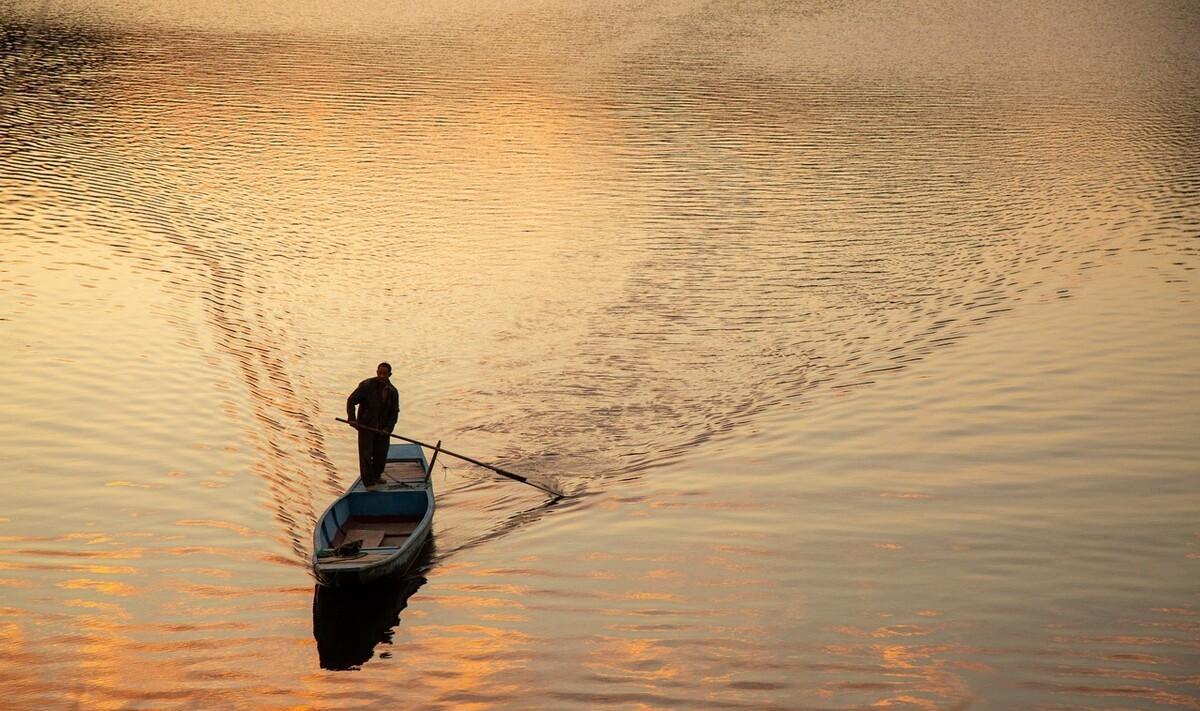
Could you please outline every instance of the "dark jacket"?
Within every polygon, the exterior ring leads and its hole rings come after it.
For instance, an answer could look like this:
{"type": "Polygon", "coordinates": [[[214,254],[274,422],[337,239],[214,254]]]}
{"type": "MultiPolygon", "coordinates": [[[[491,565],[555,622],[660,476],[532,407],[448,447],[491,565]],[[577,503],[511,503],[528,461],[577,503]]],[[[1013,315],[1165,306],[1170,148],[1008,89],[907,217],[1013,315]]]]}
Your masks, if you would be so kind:
{"type": "Polygon", "coordinates": [[[398,390],[389,382],[373,377],[362,381],[347,400],[347,419],[356,420],[362,425],[385,430],[391,433],[397,421],[399,410],[398,390]],[[357,405],[357,417],[354,410],[357,405]]]}

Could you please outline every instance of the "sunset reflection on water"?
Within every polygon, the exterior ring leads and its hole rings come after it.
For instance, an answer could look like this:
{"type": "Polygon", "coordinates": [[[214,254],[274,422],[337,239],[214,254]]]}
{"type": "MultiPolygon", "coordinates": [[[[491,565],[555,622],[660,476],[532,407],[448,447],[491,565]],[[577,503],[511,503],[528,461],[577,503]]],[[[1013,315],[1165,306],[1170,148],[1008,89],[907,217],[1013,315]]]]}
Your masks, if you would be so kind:
{"type": "Polygon", "coordinates": [[[660,2],[598,6],[570,0],[530,3],[296,5],[102,1],[45,6],[16,1],[0,9],[0,424],[6,491],[0,527],[0,689],[11,707],[329,708],[402,705],[423,708],[1200,708],[1195,675],[1200,518],[1195,237],[1200,237],[1196,9],[1185,4],[924,3],[918,7],[660,2]],[[348,391],[382,359],[395,363],[404,434],[453,447],[567,491],[563,501],[450,459],[438,460],[435,543],[415,569],[371,590],[338,595],[316,587],[307,569],[314,519],[357,474],[353,434],[338,422],[348,391]]]}

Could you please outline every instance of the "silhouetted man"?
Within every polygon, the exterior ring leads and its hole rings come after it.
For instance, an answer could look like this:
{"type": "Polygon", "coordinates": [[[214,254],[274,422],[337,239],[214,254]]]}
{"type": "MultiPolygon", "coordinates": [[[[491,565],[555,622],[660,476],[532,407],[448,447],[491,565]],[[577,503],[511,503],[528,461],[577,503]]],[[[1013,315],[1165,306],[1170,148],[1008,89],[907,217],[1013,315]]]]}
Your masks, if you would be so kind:
{"type": "MultiPolygon", "coordinates": [[[[360,425],[389,433],[393,430],[398,418],[398,392],[389,380],[392,370],[391,365],[384,361],[377,366],[376,376],[362,381],[347,400],[347,418],[352,425],[360,425]]],[[[386,461],[390,440],[387,434],[359,428],[358,433],[360,476],[365,486],[373,486],[380,481],[386,461]]]]}

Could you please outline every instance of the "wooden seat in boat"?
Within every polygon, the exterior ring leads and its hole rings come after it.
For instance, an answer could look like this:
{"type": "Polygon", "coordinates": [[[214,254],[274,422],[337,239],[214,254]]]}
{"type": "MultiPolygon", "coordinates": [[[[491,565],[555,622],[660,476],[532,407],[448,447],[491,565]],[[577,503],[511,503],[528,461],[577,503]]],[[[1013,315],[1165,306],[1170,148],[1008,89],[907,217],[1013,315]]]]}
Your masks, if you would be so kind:
{"type": "Polygon", "coordinates": [[[355,517],[350,519],[335,537],[333,543],[334,547],[346,542],[357,540],[363,540],[363,548],[398,546],[414,531],[420,522],[394,517],[355,517]]]}
{"type": "Polygon", "coordinates": [[[386,482],[412,484],[422,483],[425,479],[425,472],[421,463],[417,461],[393,461],[386,463],[382,478],[386,482]]]}

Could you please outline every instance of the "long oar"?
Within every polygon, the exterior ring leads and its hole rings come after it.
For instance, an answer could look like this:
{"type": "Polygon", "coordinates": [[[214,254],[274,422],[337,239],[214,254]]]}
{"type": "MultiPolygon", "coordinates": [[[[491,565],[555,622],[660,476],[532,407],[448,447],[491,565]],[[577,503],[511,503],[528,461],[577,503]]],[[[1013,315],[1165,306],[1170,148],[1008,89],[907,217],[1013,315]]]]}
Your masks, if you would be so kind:
{"type": "MultiPolygon", "coordinates": [[[[563,498],[563,494],[540,484],[530,481],[525,477],[500,468],[454,452],[439,446],[437,450],[444,454],[449,455],[490,470],[507,477],[541,490],[558,498],[563,498]]],[[[342,418],[334,418],[338,421],[356,428],[374,432],[431,449],[435,447],[420,441],[378,429],[351,422],[342,418]]]]}

